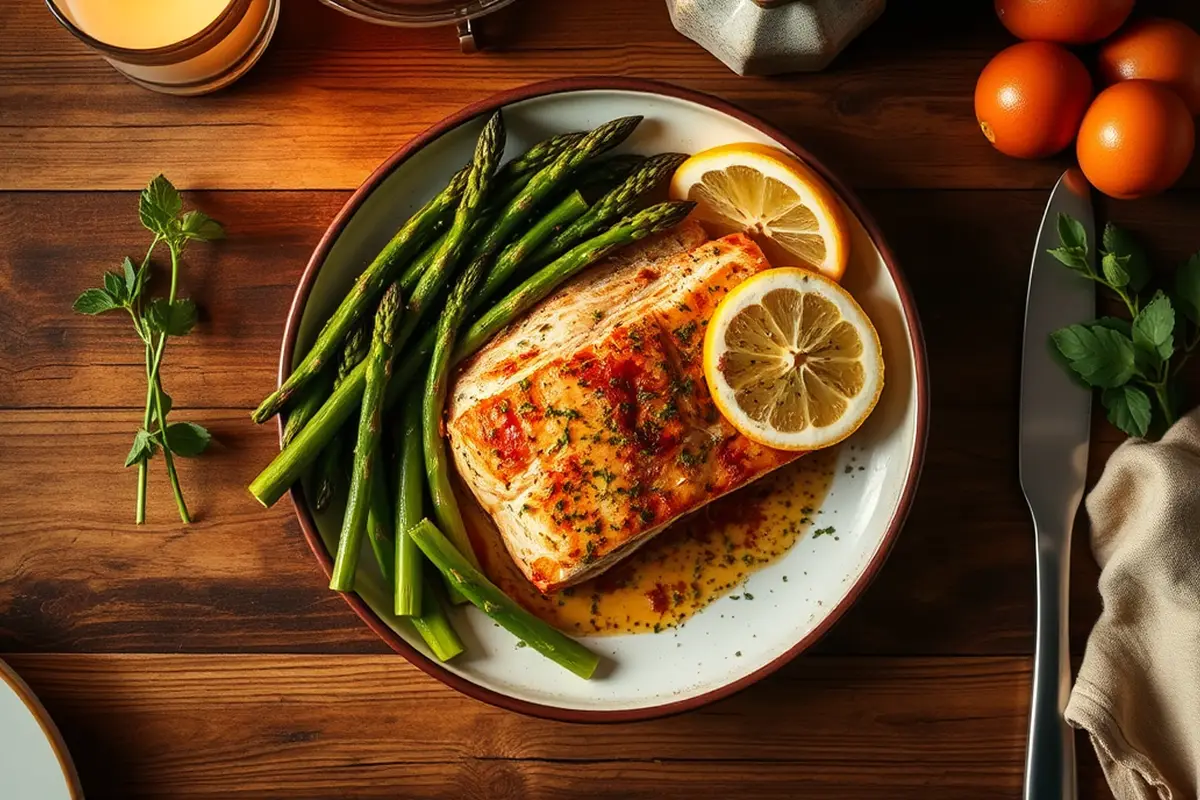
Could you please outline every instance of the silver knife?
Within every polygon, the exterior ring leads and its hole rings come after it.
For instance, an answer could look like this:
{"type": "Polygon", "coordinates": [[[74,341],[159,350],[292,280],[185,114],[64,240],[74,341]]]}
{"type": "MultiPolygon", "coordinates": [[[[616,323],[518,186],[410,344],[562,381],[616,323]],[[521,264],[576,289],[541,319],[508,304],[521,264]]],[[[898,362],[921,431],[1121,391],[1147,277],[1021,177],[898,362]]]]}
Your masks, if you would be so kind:
{"type": "Polygon", "coordinates": [[[1061,176],[1046,207],[1033,256],[1027,299],[1022,365],[1019,434],[1020,481],[1033,518],[1036,544],[1037,626],[1029,736],[1026,758],[1024,800],[1073,800],[1076,796],[1074,738],[1063,716],[1070,689],[1068,629],[1069,556],[1072,526],[1083,494],[1089,443],[1091,391],[1074,382],[1053,356],[1050,334],[1058,328],[1095,318],[1095,283],[1071,272],[1046,251],[1059,245],[1058,215],[1068,214],[1084,225],[1093,269],[1096,240],[1089,186],[1081,172],[1073,167],[1061,176]]]}

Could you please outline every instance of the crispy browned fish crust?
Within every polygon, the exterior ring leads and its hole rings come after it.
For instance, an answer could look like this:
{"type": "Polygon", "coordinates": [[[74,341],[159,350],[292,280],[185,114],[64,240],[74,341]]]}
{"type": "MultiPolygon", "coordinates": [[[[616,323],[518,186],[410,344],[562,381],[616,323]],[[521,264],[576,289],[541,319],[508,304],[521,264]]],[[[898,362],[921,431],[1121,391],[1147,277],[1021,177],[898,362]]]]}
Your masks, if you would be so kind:
{"type": "Polygon", "coordinates": [[[739,434],[720,416],[711,402],[700,363],[705,327],[717,303],[739,282],[770,266],[755,243],[740,234],[707,243],[699,225],[687,223],[668,235],[631,249],[578,277],[509,329],[502,332],[463,369],[454,388],[448,434],[460,476],[496,523],[508,550],[529,580],[545,593],[572,585],[607,569],[674,520],[792,460],[799,455],[757,445],[739,434]]]}

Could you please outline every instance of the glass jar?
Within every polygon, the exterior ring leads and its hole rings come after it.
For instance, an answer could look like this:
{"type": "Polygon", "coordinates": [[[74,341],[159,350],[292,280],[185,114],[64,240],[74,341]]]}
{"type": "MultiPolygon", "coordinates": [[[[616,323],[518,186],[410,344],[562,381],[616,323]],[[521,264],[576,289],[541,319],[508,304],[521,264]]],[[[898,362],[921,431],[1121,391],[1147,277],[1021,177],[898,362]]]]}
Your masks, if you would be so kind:
{"type": "Polygon", "coordinates": [[[58,21],[77,38],[97,52],[115,68],[135,83],[148,89],[173,95],[196,95],[215,91],[234,82],[249,70],[264,52],[277,27],[280,0],[231,0],[201,29],[177,41],[146,46],[129,46],[130,36],[137,33],[142,41],[153,41],[154,31],[144,32],[120,18],[120,12],[134,8],[136,4],[99,3],[92,0],[46,0],[47,6],[58,21]],[[125,37],[124,46],[97,37],[113,38],[115,31],[125,37]]]}
{"type": "Polygon", "coordinates": [[[515,0],[321,0],[326,4],[354,17],[370,22],[386,25],[416,27],[452,24],[457,25],[461,49],[465,52],[474,52],[477,48],[471,24],[472,20],[508,5],[515,0]]]}

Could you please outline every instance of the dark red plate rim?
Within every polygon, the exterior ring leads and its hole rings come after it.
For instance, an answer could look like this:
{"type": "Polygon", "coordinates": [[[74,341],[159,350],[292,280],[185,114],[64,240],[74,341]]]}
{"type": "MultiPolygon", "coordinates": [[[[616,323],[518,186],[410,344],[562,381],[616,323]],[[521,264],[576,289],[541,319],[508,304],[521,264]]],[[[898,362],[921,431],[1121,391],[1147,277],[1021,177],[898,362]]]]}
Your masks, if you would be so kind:
{"type": "MultiPolygon", "coordinates": [[[[349,606],[379,637],[418,668],[464,694],[495,706],[542,718],[576,722],[621,722],[656,718],[694,709],[735,693],[774,672],[816,642],[861,595],[882,566],[903,525],[914,496],[924,458],[929,412],[925,345],[912,294],[877,225],[858,198],[834,175],[788,135],[736,106],[706,94],[651,80],[599,76],[555,79],[508,90],[463,108],[412,139],[381,164],[350,197],[320,240],[304,271],[286,321],[279,371],[280,381],[290,372],[302,312],[318,272],[343,228],[377,186],[409,157],[444,134],[478,116],[510,104],[552,94],[593,90],[617,90],[671,97],[701,105],[744,122],[784,145],[827,180],[861,222],[880,253],[901,297],[913,351],[917,405],[916,440],[908,470],[908,480],[884,538],[849,592],[816,628],[779,657],[750,674],[717,689],[693,697],[653,706],[609,711],[561,708],[518,699],[479,685],[444,668],[415,649],[383,622],[356,593],[342,594],[349,606]]],[[[289,492],[306,541],[328,577],[333,566],[299,485],[289,492]]]]}

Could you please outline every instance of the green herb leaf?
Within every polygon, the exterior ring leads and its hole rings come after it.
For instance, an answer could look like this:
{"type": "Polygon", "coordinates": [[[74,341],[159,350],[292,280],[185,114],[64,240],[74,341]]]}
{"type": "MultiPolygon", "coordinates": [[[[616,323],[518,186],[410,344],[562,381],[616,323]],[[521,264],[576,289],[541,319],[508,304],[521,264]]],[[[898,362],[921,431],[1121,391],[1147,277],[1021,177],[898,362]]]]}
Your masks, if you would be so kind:
{"type": "Polygon", "coordinates": [[[156,298],[150,304],[146,313],[147,320],[154,329],[172,336],[183,336],[190,332],[197,320],[197,310],[194,302],[188,299],[180,299],[171,304],[166,298],[156,298]]]}
{"type": "Polygon", "coordinates": [[[144,429],[139,428],[135,436],[133,444],[123,466],[128,467],[149,460],[156,452],[157,446],[152,435],[144,429]]]}
{"type": "Polygon", "coordinates": [[[1086,276],[1092,276],[1093,272],[1087,259],[1087,255],[1085,250],[1062,247],[1048,249],[1048,253],[1073,271],[1086,276]]]}
{"type": "Polygon", "coordinates": [[[1126,267],[1129,257],[1122,257],[1110,252],[1105,254],[1102,258],[1102,270],[1105,279],[1110,286],[1116,289],[1121,289],[1129,285],[1131,277],[1126,267]]]}
{"type": "Polygon", "coordinates": [[[90,315],[96,315],[121,308],[120,304],[114,301],[111,295],[104,289],[93,288],[85,290],[74,302],[73,309],[78,313],[90,315]]]}
{"type": "Polygon", "coordinates": [[[1130,436],[1141,438],[1145,437],[1149,429],[1151,418],[1151,400],[1143,390],[1130,384],[1107,389],[1102,392],[1101,401],[1107,411],[1107,416],[1110,422],[1130,436]]]}
{"type": "Polygon", "coordinates": [[[1177,271],[1175,291],[1182,313],[1195,325],[1200,325],[1200,253],[1196,253],[1177,271]]]}
{"type": "Polygon", "coordinates": [[[123,305],[128,296],[123,276],[112,272],[104,272],[104,283],[105,289],[117,305],[123,305]]]}
{"type": "Polygon", "coordinates": [[[1139,350],[1153,354],[1160,364],[1170,359],[1174,352],[1174,342],[1173,333],[1175,325],[1175,314],[1169,299],[1160,291],[1140,310],[1132,325],[1132,341],[1139,350]]]}
{"type": "Polygon", "coordinates": [[[1059,213],[1057,221],[1057,225],[1060,241],[1062,246],[1069,249],[1087,251],[1088,243],[1085,229],[1082,223],[1067,214],[1059,213]]]}
{"type": "Polygon", "coordinates": [[[129,297],[135,297],[140,286],[140,279],[133,262],[126,256],[122,264],[126,291],[129,297]]]}
{"type": "Polygon", "coordinates": [[[1127,382],[1136,373],[1133,344],[1130,338],[1110,328],[1094,324],[1090,327],[1080,324],[1076,324],[1056,331],[1050,337],[1071,368],[1089,385],[1105,388],[1118,386],[1127,382]]]}
{"type": "Polygon", "coordinates": [[[1102,243],[1105,251],[1122,259],[1122,266],[1129,277],[1126,283],[1133,292],[1138,292],[1148,283],[1151,273],[1148,259],[1145,252],[1135,238],[1125,230],[1110,223],[1106,225],[1102,238],[1102,243]]]}
{"type": "Polygon", "coordinates": [[[166,439],[173,453],[182,457],[197,457],[209,446],[212,438],[210,433],[201,425],[189,422],[175,422],[166,427],[166,439]]]}
{"type": "Polygon", "coordinates": [[[1124,335],[1124,336],[1132,338],[1132,323],[1127,319],[1110,316],[1105,316],[1094,321],[1092,325],[1108,328],[1124,335]]]}
{"type": "Polygon", "coordinates": [[[165,238],[170,238],[176,225],[176,218],[182,209],[182,199],[172,183],[160,174],[142,191],[139,201],[139,216],[143,225],[152,232],[165,238]]]}
{"type": "Polygon", "coordinates": [[[226,236],[222,225],[205,214],[197,210],[193,210],[186,213],[182,218],[179,229],[181,234],[188,239],[207,241],[222,239],[226,236]]]}
{"type": "MultiPolygon", "coordinates": [[[[159,419],[159,425],[160,429],[164,425],[166,416],[169,415],[173,405],[173,399],[167,392],[160,390],[162,406],[162,415],[163,419],[159,419]]],[[[158,418],[157,411],[157,405],[155,405],[154,410],[156,419],[158,418]]]]}

